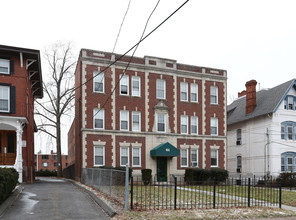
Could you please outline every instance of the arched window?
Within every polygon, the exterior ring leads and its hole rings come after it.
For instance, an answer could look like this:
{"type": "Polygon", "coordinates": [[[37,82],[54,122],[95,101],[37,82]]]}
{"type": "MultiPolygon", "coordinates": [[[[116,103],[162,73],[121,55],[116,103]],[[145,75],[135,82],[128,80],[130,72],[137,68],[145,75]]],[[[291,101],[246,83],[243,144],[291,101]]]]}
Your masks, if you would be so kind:
{"type": "Polygon", "coordinates": [[[281,139],[288,140],[296,140],[295,134],[296,132],[296,122],[290,121],[285,121],[281,123],[281,139]]]}
{"type": "Polygon", "coordinates": [[[296,163],[296,153],[294,152],[286,152],[281,154],[281,171],[284,172],[294,172],[296,171],[295,167],[296,163]]]}
{"type": "Polygon", "coordinates": [[[237,173],[241,173],[242,171],[242,156],[237,156],[237,173]]]}

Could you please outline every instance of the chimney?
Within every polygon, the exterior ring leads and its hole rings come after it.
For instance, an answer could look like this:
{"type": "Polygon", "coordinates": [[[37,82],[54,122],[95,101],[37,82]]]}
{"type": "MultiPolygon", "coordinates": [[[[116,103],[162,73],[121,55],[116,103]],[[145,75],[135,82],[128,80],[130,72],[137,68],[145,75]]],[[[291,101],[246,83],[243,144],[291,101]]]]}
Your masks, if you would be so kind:
{"type": "Polygon", "coordinates": [[[247,82],[246,81],[245,87],[246,85],[246,114],[249,114],[253,112],[256,107],[256,89],[257,81],[255,80],[251,80],[247,82]]]}
{"type": "Polygon", "coordinates": [[[246,90],[242,90],[244,91],[238,92],[238,98],[246,95],[246,90]]]}
{"type": "Polygon", "coordinates": [[[55,154],[54,153],[52,149],[51,151],[51,155],[55,154]]]}

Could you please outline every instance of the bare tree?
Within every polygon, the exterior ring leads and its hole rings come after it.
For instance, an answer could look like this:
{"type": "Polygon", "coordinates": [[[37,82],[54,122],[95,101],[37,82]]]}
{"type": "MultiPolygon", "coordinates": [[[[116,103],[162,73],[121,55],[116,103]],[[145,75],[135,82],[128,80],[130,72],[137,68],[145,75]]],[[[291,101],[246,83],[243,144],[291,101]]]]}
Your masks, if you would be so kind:
{"type": "Polygon", "coordinates": [[[61,138],[62,134],[61,135],[62,118],[70,114],[73,106],[74,105],[73,100],[75,96],[74,81],[74,70],[76,63],[72,53],[72,47],[70,43],[57,43],[52,45],[47,49],[45,50],[44,55],[45,61],[48,67],[48,71],[44,71],[43,75],[49,79],[44,79],[43,87],[44,91],[44,99],[40,101],[36,100],[35,101],[37,105],[35,109],[35,115],[40,118],[37,126],[38,130],[52,137],[56,141],[57,155],[58,176],[61,177],[62,175],[61,138]]]}

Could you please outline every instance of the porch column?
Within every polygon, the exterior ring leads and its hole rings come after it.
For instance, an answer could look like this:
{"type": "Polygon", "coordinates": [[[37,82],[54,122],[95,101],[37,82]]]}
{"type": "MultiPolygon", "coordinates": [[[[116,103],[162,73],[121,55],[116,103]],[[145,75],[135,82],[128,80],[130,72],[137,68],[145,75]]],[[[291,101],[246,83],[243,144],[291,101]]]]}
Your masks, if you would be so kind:
{"type": "Polygon", "coordinates": [[[19,121],[18,124],[16,132],[17,141],[16,142],[16,159],[14,167],[17,171],[19,173],[19,177],[18,181],[21,183],[22,182],[23,168],[22,148],[22,139],[23,127],[21,123],[19,121]]]}

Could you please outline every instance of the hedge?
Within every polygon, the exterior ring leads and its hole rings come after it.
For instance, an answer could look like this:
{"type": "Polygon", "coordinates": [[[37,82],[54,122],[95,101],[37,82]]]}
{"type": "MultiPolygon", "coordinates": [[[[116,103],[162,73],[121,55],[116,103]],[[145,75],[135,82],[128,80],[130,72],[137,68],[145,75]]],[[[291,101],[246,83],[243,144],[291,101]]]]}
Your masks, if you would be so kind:
{"type": "Polygon", "coordinates": [[[48,177],[51,176],[57,176],[57,171],[51,171],[47,169],[45,170],[42,169],[38,171],[35,171],[35,175],[38,176],[48,177]]]}
{"type": "Polygon", "coordinates": [[[281,186],[286,187],[295,187],[296,185],[296,173],[285,172],[283,173],[279,173],[281,174],[277,177],[276,182],[279,184],[281,184],[281,186]]]}
{"type": "Polygon", "coordinates": [[[19,175],[17,171],[13,168],[0,168],[0,204],[1,204],[7,199],[14,189],[18,183],[18,179],[19,175]]]}
{"type": "Polygon", "coordinates": [[[142,176],[142,180],[145,186],[149,185],[150,184],[152,179],[152,175],[150,174],[152,174],[152,170],[150,169],[143,169],[141,170],[142,176]]]}
{"type": "Polygon", "coordinates": [[[211,168],[210,170],[199,168],[186,168],[185,171],[184,181],[187,182],[204,182],[209,180],[218,182],[225,181],[228,177],[228,171],[218,168],[211,168]]]}
{"type": "Polygon", "coordinates": [[[228,171],[220,168],[211,168],[210,171],[210,178],[212,181],[221,182],[225,181],[228,178],[229,174],[228,176],[228,171]]]}

